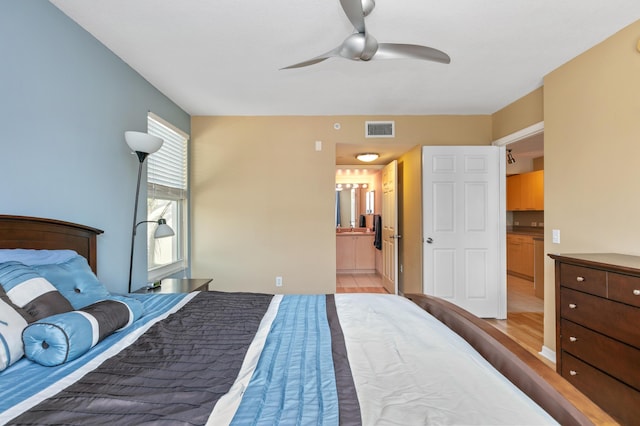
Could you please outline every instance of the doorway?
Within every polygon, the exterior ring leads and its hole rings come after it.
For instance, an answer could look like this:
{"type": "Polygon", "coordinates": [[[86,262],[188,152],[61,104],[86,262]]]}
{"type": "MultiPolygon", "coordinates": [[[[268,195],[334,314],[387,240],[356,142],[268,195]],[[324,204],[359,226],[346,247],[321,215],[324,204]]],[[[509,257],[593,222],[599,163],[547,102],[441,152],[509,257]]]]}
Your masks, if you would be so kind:
{"type": "Polygon", "coordinates": [[[374,246],[376,239],[375,218],[380,215],[382,204],[381,170],[383,166],[379,165],[365,166],[367,165],[336,165],[335,181],[336,185],[336,221],[335,225],[336,245],[336,291],[341,292],[385,292],[381,278],[382,256],[380,251],[374,246]]]}
{"type": "MultiPolygon", "coordinates": [[[[543,346],[544,296],[544,209],[539,210],[507,210],[507,321],[489,321],[537,356],[543,346]],[[512,246],[516,251],[509,250],[510,238],[512,246]]],[[[495,141],[494,145],[505,147],[508,160],[511,153],[512,162],[507,161],[506,172],[507,176],[524,175],[539,171],[544,171],[544,123],[541,122],[495,141]]],[[[514,205],[507,200],[507,205],[512,209],[514,205]]],[[[542,193],[545,188],[542,183],[542,193]]]]}
{"type": "MultiPolygon", "coordinates": [[[[507,178],[507,286],[507,313],[521,311],[517,304],[520,292],[526,295],[531,290],[536,297],[543,298],[544,280],[544,252],[543,248],[544,230],[544,212],[543,207],[544,195],[544,123],[541,122],[495,141],[494,145],[505,146],[507,158],[506,172],[507,178]],[[531,200],[533,191],[542,199],[541,203],[535,203],[535,210],[528,206],[519,207],[517,203],[511,203],[509,197],[514,196],[510,188],[510,182],[520,182],[520,189],[515,191],[515,196],[526,196],[531,200]],[[537,185],[524,185],[525,180],[538,179],[537,185]],[[511,298],[512,302],[509,307],[509,292],[512,288],[514,293],[511,298]],[[531,288],[527,288],[523,283],[530,282],[531,288]]],[[[533,311],[538,303],[534,299],[529,305],[533,311]]]]}

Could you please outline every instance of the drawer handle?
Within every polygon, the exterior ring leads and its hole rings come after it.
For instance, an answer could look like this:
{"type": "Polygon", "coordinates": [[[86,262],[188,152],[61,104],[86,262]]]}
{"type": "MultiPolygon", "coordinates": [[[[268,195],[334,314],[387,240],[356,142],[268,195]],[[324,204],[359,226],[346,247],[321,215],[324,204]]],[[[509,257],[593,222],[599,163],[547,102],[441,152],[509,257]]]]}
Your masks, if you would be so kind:
{"type": "Polygon", "coordinates": [[[579,282],[584,282],[585,280],[585,278],[581,276],[577,276],[576,280],[579,282]]]}
{"type": "Polygon", "coordinates": [[[571,303],[568,305],[570,309],[576,309],[577,307],[577,305],[573,303],[571,303]]]}
{"type": "Polygon", "coordinates": [[[640,296],[640,290],[638,289],[634,289],[633,292],[634,295],[636,296],[640,296]]]}
{"type": "Polygon", "coordinates": [[[569,337],[570,342],[576,342],[578,339],[576,337],[572,336],[569,337]]]}
{"type": "Polygon", "coordinates": [[[578,374],[577,371],[573,370],[570,370],[569,373],[571,376],[576,376],[578,374]]]}

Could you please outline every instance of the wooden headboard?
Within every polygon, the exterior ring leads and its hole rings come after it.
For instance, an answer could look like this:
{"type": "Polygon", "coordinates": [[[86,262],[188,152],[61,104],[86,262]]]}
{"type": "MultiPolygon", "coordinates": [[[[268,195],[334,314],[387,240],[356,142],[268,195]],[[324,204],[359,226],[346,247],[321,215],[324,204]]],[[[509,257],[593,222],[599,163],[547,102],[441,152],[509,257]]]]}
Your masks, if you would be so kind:
{"type": "Polygon", "coordinates": [[[102,230],[82,225],[57,220],[22,216],[0,215],[0,248],[51,249],[70,249],[85,257],[94,272],[97,273],[97,235],[102,234],[102,230]]]}

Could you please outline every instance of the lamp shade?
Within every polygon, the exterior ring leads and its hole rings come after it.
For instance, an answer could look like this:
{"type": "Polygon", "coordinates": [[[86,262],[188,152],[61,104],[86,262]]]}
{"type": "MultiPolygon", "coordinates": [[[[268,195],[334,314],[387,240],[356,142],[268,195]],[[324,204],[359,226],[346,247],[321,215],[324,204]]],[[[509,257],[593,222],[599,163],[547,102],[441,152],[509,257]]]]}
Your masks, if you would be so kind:
{"type": "Polygon", "coordinates": [[[158,221],[158,225],[154,233],[154,238],[158,239],[159,238],[169,237],[175,235],[175,234],[172,228],[168,225],[167,224],[165,219],[159,219],[158,221]]]}
{"type": "Polygon", "coordinates": [[[163,143],[163,139],[155,136],[149,135],[148,133],[133,131],[125,131],[125,138],[126,142],[131,149],[136,152],[140,152],[148,154],[152,154],[160,149],[163,143]]]}
{"type": "Polygon", "coordinates": [[[357,155],[356,154],[356,158],[361,161],[366,162],[370,162],[375,160],[379,158],[379,154],[375,153],[362,153],[357,155]]]}

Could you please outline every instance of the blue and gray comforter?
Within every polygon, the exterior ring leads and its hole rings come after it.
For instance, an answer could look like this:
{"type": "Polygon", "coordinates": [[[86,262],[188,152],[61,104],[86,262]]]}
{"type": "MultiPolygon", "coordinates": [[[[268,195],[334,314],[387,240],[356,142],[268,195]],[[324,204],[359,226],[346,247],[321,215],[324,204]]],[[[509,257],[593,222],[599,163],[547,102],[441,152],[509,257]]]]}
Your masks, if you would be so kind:
{"type": "MultiPolygon", "coordinates": [[[[156,322],[143,334],[115,355],[108,357],[97,367],[66,388],[48,397],[17,417],[9,419],[9,424],[205,424],[219,398],[227,393],[235,381],[248,349],[271,302],[273,295],[241,293],[202,292],[163,320],[156,322]]],[[[333,296],[283,296],[267,337],[258,363],[233,419],[232,424],[360,424],[360,413],[333,296]]],[[[112,344],[121,344],[128,336],[115,334],[72,363],[53,368],[38,366],[26,360],[15,370],[24,370],[13,379],[33,375],[43,375],[40,384],[32,384],[19,395],[10,396],[11,390],[5,386],[12,377],[1,377],[0,396],[6,396],[4,409],[33,397],[40,390],[76,369],[82,369],[112,344]]],[[[152,321],[152,317],[166,315],[181,300],[179,296],[146,295],[148,305],[157,305],[153,314],[142,318],[138,327],[144,327],[143,320],[152,321]]]]}

